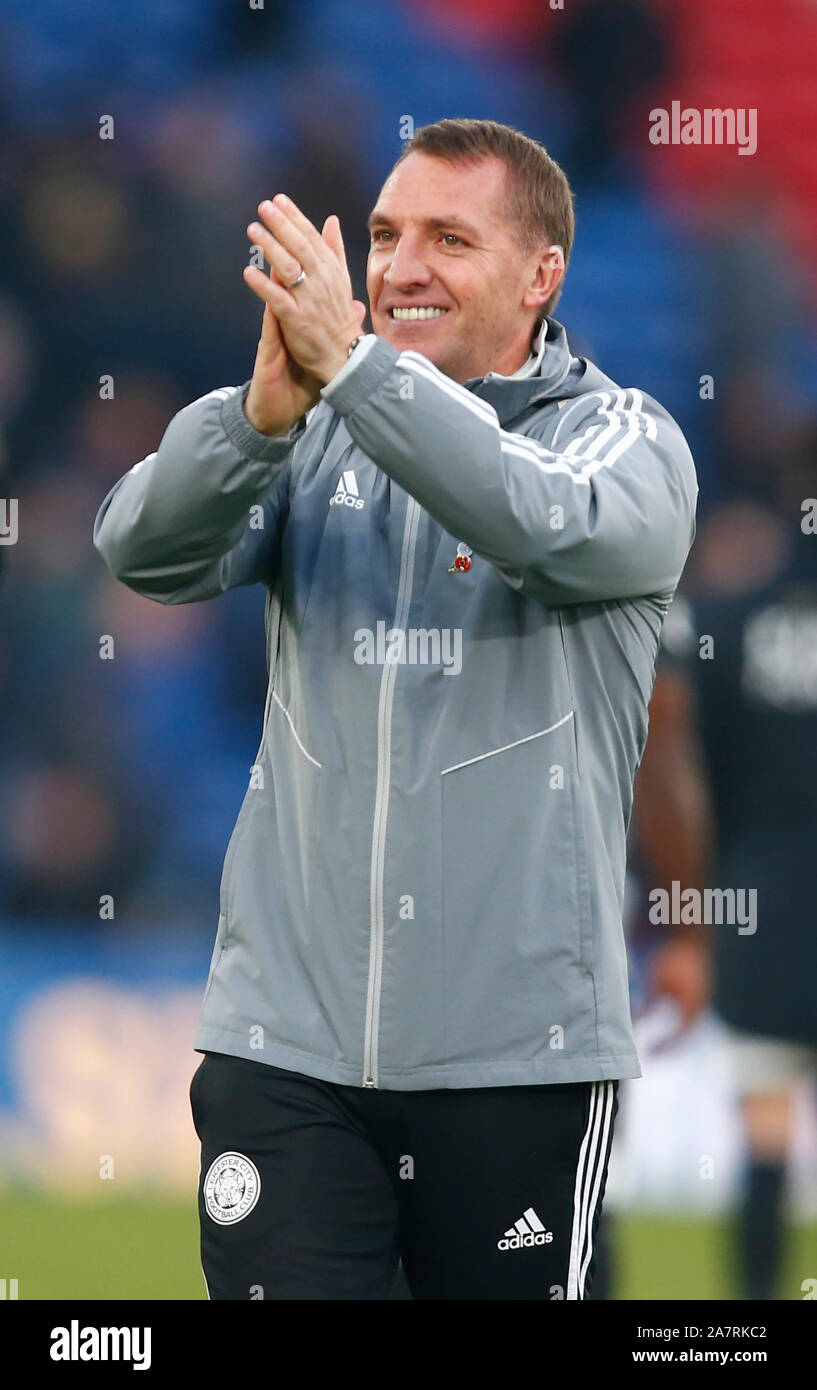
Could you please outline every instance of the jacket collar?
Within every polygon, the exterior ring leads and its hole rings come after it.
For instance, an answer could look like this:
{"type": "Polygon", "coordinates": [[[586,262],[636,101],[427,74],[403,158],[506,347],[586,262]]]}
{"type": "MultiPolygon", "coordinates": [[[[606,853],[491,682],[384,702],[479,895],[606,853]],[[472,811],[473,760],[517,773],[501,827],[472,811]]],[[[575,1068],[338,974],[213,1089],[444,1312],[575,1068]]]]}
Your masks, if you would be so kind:
{"type": "Polygon", "coordinates": [[[547,340],[547,323],[542,320],[534,336],[529,357],[522,367],[506,376],[507,380],[527,378],[540,373],[547,340]]]}
{"type": "Polygon", "coordinates": [[[546,333],[540,333],[534,341],[531,358],[520,370],[530,374],[505,376],[492,371],[480,378],[469,379],[463,385],[495,408],[501,424],[509,421],[540,400],[576,395],[583,360],[572,358],[565,328],[553,318],[545,318],[546,333]]]}

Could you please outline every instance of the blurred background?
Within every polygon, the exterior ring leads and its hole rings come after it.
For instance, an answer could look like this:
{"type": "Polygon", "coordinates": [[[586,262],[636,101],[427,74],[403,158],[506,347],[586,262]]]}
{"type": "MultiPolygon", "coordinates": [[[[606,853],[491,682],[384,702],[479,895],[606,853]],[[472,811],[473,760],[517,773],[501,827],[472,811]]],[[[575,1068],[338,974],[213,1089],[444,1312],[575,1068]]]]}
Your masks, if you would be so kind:
{"type": "Polygon", "coordinates": [[[558,314],[574,347],[618,381],[650,391],[682,424],[700,471],[699,533],[662,654],[633,833],[627,921],[645,1078],[626,1084],[610,1179],[597,1296],[677,1299],[800,1298],[817,1272],[817,1016],[813,849],[817,820],[817,560],[808,504],[817,487],[817,3],[800,0],[526,0],[232,0],[106,0],[105,6],[0,0],[0,822],[0,1278],[18,1279],[19,1298],[203,1298],[195,1205],[198,1153],[187,1101],[199,1005],[215,933],[221,862],[259,741],[265,689],[262,590],[232,592],[214,603],[163,610],[111,579],[90,543],[95,512],[114,481],[156,446],[173,413],[197,396],[251,376],[261,308],[242,280],[247,225],[259,200],[283,189],[316,221],[339,214],[358,298],[365,298],[366,217],[405,137],[443,116],[492,117],[541,140],[564,167],[576,194],[577,240],[558,314]],[[675,931],[649,922],[648,891],[672,883],[758,888],[758,931],[675,931]],[[756,109],[758,146],[651,144],[649,112],[680,107],[756,109]]]}

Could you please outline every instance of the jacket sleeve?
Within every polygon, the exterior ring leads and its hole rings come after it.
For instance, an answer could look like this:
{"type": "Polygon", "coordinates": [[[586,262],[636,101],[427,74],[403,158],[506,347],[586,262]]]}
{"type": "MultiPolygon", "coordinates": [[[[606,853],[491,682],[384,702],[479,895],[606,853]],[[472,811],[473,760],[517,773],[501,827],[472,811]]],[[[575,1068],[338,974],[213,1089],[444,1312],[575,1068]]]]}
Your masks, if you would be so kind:
{"type": "Polygon", "coordinates": [[[242,407],[249,381],[242,386],[216,389],[185,407],[172,419],[155,453],[139,461],[111,490],[101,505],[94,525],[93,542],[114,574],[136,592],[167,605],[208,599],[235,586],[274,579],[280,556],[281,533],[288,505],[288,481],[292,453],[305,428],[306,416],[297,421],[286,435],[274,438],[258,433],[247,420],[242,407]]]}
{"type": "Polygon", "coordinates": [[[322,391],[360,447],[449,532],[495,565],[511,586],[548,604],[624,599],[673,591],[694,538],[697,485],[693,460],[678,425],[658,404],[638,391],[610,387],[563,404],[550,448],[537,440],[535,420],[528,435],[503,430],[494,407],[440,372],[427,358],[414,351],[399,352],[379,338],[356,366],[353,358],[322,391]]]}

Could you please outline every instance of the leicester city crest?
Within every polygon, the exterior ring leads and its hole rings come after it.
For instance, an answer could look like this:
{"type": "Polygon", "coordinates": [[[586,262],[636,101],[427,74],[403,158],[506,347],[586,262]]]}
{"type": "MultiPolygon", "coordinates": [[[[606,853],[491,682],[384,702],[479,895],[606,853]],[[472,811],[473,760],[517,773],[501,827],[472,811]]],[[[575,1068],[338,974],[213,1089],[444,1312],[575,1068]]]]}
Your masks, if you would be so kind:
{"type": "Polygon", "coordinates": [[[260,1192],[260,1177],[256,1166],[245,1156],[236,1152],[227,1152],[220,1155],[211,1165],[206,1176],[203,1189],[205,1206],[210,1217],[219,1224],[233,1224],[248,1215],[257,1202],[260,1192]]]}

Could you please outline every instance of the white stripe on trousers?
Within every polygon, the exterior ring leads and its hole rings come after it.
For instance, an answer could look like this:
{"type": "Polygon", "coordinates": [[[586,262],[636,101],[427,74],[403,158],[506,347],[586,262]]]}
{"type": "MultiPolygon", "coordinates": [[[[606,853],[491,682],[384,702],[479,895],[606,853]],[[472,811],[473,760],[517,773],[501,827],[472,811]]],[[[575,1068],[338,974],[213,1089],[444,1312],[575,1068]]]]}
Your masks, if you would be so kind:
{"type": "Polygon", "coordinates": [[[609,1155],[614,1094],[614,1083],[610,1081],[592,1082],[588,1120],[579,1155],[574,1193],[574,1214],[571,1241],[566,1300],[583,1300],[587,1272],[592,1254],[593,1220],[597,1205],[602,1178],[609,1155]]]}

